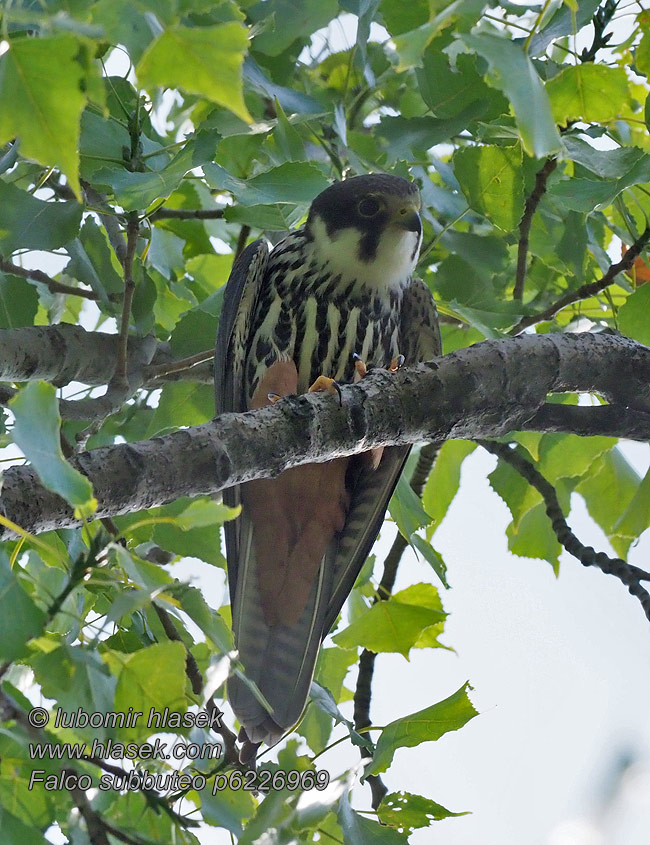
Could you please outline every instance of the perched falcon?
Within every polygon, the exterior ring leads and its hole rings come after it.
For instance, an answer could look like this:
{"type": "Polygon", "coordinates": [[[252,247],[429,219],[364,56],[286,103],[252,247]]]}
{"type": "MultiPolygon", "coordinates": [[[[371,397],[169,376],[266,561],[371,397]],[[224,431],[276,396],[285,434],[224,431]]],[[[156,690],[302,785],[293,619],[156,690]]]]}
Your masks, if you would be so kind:
{"type": "MultiPolygon", "coordinates": [[[[270,253],[263,239],[248,246],[236,261],[226,287],[216,343],[215,376],[217,414],[259,408],[284,395],[306,393],[311,386],[358,380],[363,369],[360,362],[384,368],[402,354],[407,364],[439,356],[440,339],[434,302],[426,285],[412,277],[422,239],[419,192],[413,183],[389,174],[356,176],[330,186],[313,200],[306,224],[283,239],[270,253]]],[[[233,675],[228,682],[228,698],[242,726],[241,737],[251,757],[260,741],[273,744],[298,721],[306,704],[320,643],[332,626],[379,531],[390,498],[409,451],[408,447],[392,447],[358,455],[289,469],[276,478],[250,482],[224,491],[224,502],[232,506],[242,503],[241,517],[225,525],[229,583],[235,641],[247,678],[255,683],[271,710],[265,707],[241,678],[233,675]]]]}

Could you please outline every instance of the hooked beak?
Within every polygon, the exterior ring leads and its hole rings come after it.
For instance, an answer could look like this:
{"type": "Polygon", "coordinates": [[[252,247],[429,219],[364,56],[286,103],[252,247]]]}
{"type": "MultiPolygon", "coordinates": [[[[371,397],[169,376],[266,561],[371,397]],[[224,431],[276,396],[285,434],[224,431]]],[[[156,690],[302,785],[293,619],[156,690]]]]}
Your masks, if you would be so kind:
{"type": "Polygon", "coordinates": [[[415,232],[419,238],[422,233],[422,223],[418,212],[420,206],[419,197],[417,203],[407,201],[399,204],[393,213],[393,219],[395,224],[407,231],[415,232]]]}

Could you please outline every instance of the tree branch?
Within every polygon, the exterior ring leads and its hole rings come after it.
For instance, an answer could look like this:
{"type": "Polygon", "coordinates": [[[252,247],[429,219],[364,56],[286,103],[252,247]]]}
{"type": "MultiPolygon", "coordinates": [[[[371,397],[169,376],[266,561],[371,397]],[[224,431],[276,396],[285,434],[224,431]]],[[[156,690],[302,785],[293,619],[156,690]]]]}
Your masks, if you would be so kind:
{"type": "Polygon", "coordinates": [[[535,212],[547,188],[547,181],[550,175],[557,167],[557,159],[550,157],[536,175],[535,185],[533,190],[526,200],[524,212],[519,225],[520,236],[518,246],[518,253],[515,284],[513,292],[513,299],[522,301],[526,274],[529,240],[530,231],[535,212]]]}
{"type": "Polygon", "coordinates": [[[211,361],[214,357],[214,350],[210,349],[200,353],[172,362],[154,365],[147,368],[146,373],[146,379],[154,379],[173,374],[179,373],[193,368],[198,365],[211,361]]]}
{"type": "Polygon", "coordinates": [[[618,263],[611,265],[609,269],[601,279],[595,282],[584,284],[576,290],[568,293],[561,297],[554,303],[542,312],[524,317],[509,333],[512,336],[520,334],[526,328],[542,321],[549,320],[558,312],[569,305],[597,294],[613,283],[617,275],[630,269],[650,239],[650,227],[646,227],[641,236],[636,240],[618,263]]]}
{"type": "Polygon", "coordinates": [[[99,301],[99,296],[95,291],[64,284],[59,282],[49,276],[41,270],[31,270],[17,265],[10,261],[0,257],[0,271],[44,284],[53,293],[72,295],[95,301],[99,301]]]}
{"type": "MultiPolygon", "coordinates": [[[[100,518],[162,505],[183,496],[211,495],[229,486],[254,479],[273,476],[292,466],[323,461],[384,445],[495,437],[526,427],[545,404],[548,392],[595,392],[618,406],[650,413],[650,349],[629,339],[603,333],[533,335],[479,343],[436,360],[392,373],[376,370],[356,385],[342,387],[342,405],[319,393],[285,398],[269,407],[241,414],[225,414],[209,423],[140,442],[114,445],[79,454],[71,463],[92,481],[100,518]]],[[[8,518],[32,533],[78,524],[66,502],[41,486],[32,467],[10,467],[4,474],[0,508],[8,518]]]]}
{"type": "Polygon", "coordinates": [[[597,553],[592,547],[583,545],[570,528],[567,523],[558,500],[555,488],[523,454],[507,445],[491,441],[478,440],[479,445],[510,465],[540,493],[544,501],[547,514],[560,544],[585,566],[597,566],[603,573],[614,575],[626,585],[630,593],[638,598],[644,610],[646,616],[650,621],[650,593],[641,585],[641,581],[650,581],[650,573],[629,564],[621,558],[611,558],[602,552],[597,553]]]}
{"type": "Polygon", "coordinates": [[[149,219],[153,221],[157,219],[203,220],[222,219],[224,216],[224,209],[170,209],[162,207],[157,210],[150,215],[149,219]]]}
{"type": "MultiPolygon", "coordinates": [[[[12,329],[0,329],[0,382],[19,382],[43,379],[59,387],[74,381],[89,385],[106,385],[112,374],[106,362],[115,361],[117,354],[118,335],[99,332],[88,332],[81,327],[63,323],[58,325],[28,327],[12,329]]],[[[153,337],[135,338],[130,339],[128,370],[136,372],[151,362],[155,364],[168,363],[171,359],[169,344],[157,342],[153,337]]]]}
{"type": "Polygon", "coordinates": [[[587,406],[567,405],[550,403],[541,406],[534,416],[521,426],[520,430],[555,432],[563,432],[570,431],[575,434],[586,436],[600,435],[618,437],[641,441],[650,441],[650,413],[617,405],[587,406]]]}

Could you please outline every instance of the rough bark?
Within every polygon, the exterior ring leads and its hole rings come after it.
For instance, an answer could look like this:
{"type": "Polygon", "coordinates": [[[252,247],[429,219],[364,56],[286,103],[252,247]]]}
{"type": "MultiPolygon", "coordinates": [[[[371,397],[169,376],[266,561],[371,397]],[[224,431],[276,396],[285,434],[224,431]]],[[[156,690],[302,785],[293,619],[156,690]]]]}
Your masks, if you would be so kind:
{"type": "MultiPolygon", "coordinates": [[[[291,466],[322,461],[383,445],[498,437],[516,429],[560,430],[562,418],[566,420],[565,430],[582,433],[621,434],[619,418],[639,421],[629,436],[650,440],[650,349],[629,339],[612,335],[582,333],[522,337],[480,343],[435,360],[391,374],[380,370],[355,386],[342,387],[342,405],[327,396],[314,394],[287,398],[270,407],[242,414],[225,414],[210,423],[141,442],[101,448],[78,455],[71,462],[91,480],[99,505],[98,516],[105,517],[161,505],[180,497],[213,494],[236,483],[274,475],[291,466]],[[603,419],[602,408],[584,409],[579,418],[548,413],[547,393],[571,391],[598,393],[609,402],[603,419]],[[594,411],[593,431],[588,424],[588,411],[594,411]]],[[[5,472],[0,507],[7,517],[32,533],[75,524],[71,510],[60,498],[43,489],[31,467],[13,467],[5,472]]]]}

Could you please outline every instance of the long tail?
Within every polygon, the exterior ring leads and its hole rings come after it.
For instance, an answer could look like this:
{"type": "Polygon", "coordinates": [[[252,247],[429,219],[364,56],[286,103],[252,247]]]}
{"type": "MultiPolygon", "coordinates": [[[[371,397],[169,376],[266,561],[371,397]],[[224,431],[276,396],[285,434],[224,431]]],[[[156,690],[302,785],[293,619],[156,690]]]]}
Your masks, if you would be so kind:
{"type": "Polygon", "coordinates": [[[331,590],[333,562],[329,553],[323,558],[307,602],[297,624],[291,626],[279,623],[271,626],[266,623],[262,607],[256,561],[252,546],[247,557],[247,564],[238,581],[233,618],[235,641],[246,677],[255,684],[270,706],[271,712],[266,709],[243,679],[234,674],[228,681],[228,698],[234,711],[251,743],[265,742],[271,746],[299,720],[307,701],[315,664],[323,633],[323,628],[331,590]]]}

